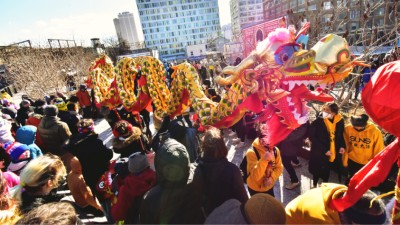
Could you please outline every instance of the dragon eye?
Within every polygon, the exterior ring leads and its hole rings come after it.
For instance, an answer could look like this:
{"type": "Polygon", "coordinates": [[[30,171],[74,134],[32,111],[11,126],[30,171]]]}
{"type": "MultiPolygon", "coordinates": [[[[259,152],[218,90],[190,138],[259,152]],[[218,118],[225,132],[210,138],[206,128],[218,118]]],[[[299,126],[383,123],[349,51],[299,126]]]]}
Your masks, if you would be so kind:
{"type": "Polygon", "coordinates": [[[281,60],[284,62],[286,62],[289,58],[288,54],[287,53],[283,53],[281,56],[281,60]]]}
{"type": "Polygon", "coordinates": [[[295,45],[285,44],[287,45],[280,46],[276,51],[274,55],[275,61],[277,64],[282,65],[292,57],[295,51],[297,51],[297,46],[295,45]]]}

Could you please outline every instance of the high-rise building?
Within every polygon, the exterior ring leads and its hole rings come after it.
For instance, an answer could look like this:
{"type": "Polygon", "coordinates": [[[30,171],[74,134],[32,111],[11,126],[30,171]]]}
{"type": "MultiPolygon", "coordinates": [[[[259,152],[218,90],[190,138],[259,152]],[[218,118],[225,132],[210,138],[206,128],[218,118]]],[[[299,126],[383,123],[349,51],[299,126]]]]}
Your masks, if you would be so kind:
{"type": "Polygon", "coordinates": [[[186,45],[207,44],[207,40],[218,35],[220,31],[218,0],[136,0],[137,5],[147,48],[157,48],[163,60],[173,60],[186,58],[186,45]]]}
{"type": "Polygon", "coordinates": [[[386,35],[385,33],[393,29],[395,24],[393,19],[396,14],[399,19],[400,7],[397,7],[397,13],[394,12],[394,1],[377,0],[377,1],[341,0],[334,1],[330,0],[263,0],[264,12],[264,17],[266,21],[285,16],[288,18],[288,24],[295,24],[299,29],[302,23],[308,21],[311,23],[311,32],[315,37],[324,35],[327,33],[336,33],[341,34],[348,33],[348,40],[350,45],[359,44],[361,37],[359,33],[365,31],[366,35],[371,35],[372,31],[376,29],[375,39],[385,39],[384,42],[389,38],[394,39],[396,32],[392,35],[386,35]]]}
{"type": "Polygon", "coordinates": [[[263,6],[263,0],[230,0],[231,22],[233,38],[237,40],[243,28],[248,26],[254,24],[264,21],[263,6]]]}
{"type": "Polygon", "coordinates": [[[113,19],[117,35],[119,42],[128,47],[132,50],[144,48],[144,38],[142,30],[141,25],[138,18],[135,20],[134,15],[133,13],[127,12],[123,12],[118,14],[118,18],[113,19]]]}
{"type": "Polygon", "coordinates": [[[223,37],[229,40],[233,39],[232,38],[232,29],[231,24],[227,24],[222,26],[221,25],[221,30],[223,37]]]}

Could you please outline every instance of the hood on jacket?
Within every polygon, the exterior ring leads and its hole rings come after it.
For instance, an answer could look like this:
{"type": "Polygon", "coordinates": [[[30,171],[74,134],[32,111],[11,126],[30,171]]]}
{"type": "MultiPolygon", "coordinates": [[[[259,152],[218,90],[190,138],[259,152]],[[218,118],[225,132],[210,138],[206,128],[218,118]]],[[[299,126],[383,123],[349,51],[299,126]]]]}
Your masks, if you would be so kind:
{"type": "Polygon", "coordinates": [[[168,138],[163,144],[158,151],[155,157],[155,166],[157,173],[157,179],[160,185],[165,188],[170,188],[181,187],[187,184],[188,178],[189,178],[190,168],[189,156],[185,146],[180,143],[172,138],[168,138]]]}
{"type": "Polygon", "coordinates": [[[19,128],[16,133],[16,140],[21,143],[24,144],[29,145],[34,144],[35,139],[37,131],[37,129],[35,126],[27,125],[19,128]]]}
{"type": "Polygon", "coordinates": [[[343,185],[330,183],[324,183],[322,184],[321,185],[322,195],[324,202],[325,204],[326,202],[326,206],[328,209],[331,200],[334,199],[339,198],[347,191],[347,187],[343,185]]]}
{"type": "MultiPolygon", "coordinates": [[[[370,130],[374,130],[377,129],[375,125],[369,122],[368,122],[366,126],[365,125],[365,129],[361,131],[356,131],[359,132],[365,132],[370,130]]],[[[355,131],[354,127],[353,128],[355,131]]]]}

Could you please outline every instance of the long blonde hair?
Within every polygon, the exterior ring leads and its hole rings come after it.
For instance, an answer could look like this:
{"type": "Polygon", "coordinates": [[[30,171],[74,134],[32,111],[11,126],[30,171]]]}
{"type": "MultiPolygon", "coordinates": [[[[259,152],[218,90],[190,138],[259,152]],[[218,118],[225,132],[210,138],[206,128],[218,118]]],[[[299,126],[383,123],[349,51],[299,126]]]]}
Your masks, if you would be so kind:
{"type": "Polygon", "coordinates": [[[54,187],[58,187],[59,181],[66,176],[66,170],[61,160],[58,156],[50,154],[46,154],[30,161],[27,165],[22,171],[20,175],[20,183],[11,193],[13,198],[21,202],[21,195],[23,187],[27,191],[32,191],[32,192],[40,190],[40,188],[49,181],[50,179],[54,187]]]}

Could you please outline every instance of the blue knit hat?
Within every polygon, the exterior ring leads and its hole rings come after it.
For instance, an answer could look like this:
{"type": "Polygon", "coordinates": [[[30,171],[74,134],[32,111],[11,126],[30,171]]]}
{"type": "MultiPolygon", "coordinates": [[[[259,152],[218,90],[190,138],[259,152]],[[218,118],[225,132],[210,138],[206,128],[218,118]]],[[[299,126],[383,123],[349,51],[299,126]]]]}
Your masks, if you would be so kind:
{"type": "Polygon", "coordinates": [[[19,143],[20,142],[9,142],[5,144],[4,147],[6,151],[10,156],[12,161],[17,162],[19,158],[25,151],[29,151],[29,149],[27,145],[19,143]]]}

